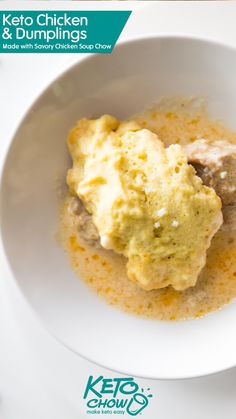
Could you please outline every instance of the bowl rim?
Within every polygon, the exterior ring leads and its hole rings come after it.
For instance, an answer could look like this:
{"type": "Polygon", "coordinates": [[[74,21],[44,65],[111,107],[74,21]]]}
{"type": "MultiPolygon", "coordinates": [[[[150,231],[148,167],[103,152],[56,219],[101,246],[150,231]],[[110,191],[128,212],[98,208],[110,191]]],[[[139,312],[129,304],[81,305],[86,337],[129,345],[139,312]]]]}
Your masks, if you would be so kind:
{"type": "MultiPolygon", "coordinates": [[[[139,378],[153,380],[183,380],[203,377],[217,374],[230,369],[236,367],[236,356],[233,364],[222,366],[221,367],[203,372],[186,375],[182,375],[174,376],[170,374],[159,376],[149,374],[145,375],[129,370],[123,371],[114,367],[106,365],[97,361],[74,349],[64,342],[54,333],[31,303],[29,299],[25,294],[13,272],[7,255],[3,241],[3,233],[2,228],[3,224],[1,208],[2,206],[2,187],[7,158],[18,132],[21,128],[32,109],[48,90],[52,84],[63,78],[66,74],[85,62],[93,59],[102,54],[96,53],[91,53],[87,54],[81,54],[75,62],[66,64],[65,68],[50,77],[40,88],[23,110],[13,127],[3,148],[2,155],[0,161],[0,259],[3,264],[2,268],[4,272],[15,285],[22,298],[34,316],[49,333],[58,342],[73,353],[87,361],[92,363],[99,367],[121,374],[128,375],[139,378]]],[[[141,41],[163,40],[184,41],[194,42],[222,48],[236,54],[236,48],[229,43],[212,40],[210,37],[200,36],[185,35],[178,33],[165,34],[151,33],[147,35],[130,36],[125,40],[117,42],[112,52],[127,45],[131,45],[141,41]]]]}

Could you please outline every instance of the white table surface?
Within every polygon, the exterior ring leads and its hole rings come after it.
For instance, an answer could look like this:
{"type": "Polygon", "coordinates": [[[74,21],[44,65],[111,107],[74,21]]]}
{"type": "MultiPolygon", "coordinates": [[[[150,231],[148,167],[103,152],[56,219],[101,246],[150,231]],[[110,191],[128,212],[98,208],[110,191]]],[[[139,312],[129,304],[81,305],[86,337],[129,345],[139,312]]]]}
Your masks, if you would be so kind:
{"type": "MultiPolygon", "coordinates": [[[[15,284],[7,278],[5,273],[1,271],[0,292],[0,419],[75,419],[88,417],[82,397],[86,381],[90,374],[114,377],[118,375],[101,368],[68,351],[49,335],[26,302],[15,284]]],[[[236,2],[148,2],[142,3],[118,2],[80,2],[80,8],[92,9],[99,8],[132,8],[134,11],[120,39],[143,33],[173,33],[193,35],[218,40],[236,46],[236,2]]],[[[159,381],[137,380],[141,385],[150,387],[154,396],[142,417],[153,419],[157,418],[164,419],[236,419],[236,368],[222,373],[198,379],[179,381],[159,381]]],[[[0,62],[0,158],[8,143],[15,125],[37,93],[45,85],[63,69],[80,59],[81,55],[71,54],[46,55],[40,54],[29,54],[13,55],[1,54],[0,62]]],[[[0,9],[37,7],[54,9],[71,7],[71,2],[0,2],[0,9]]]]}

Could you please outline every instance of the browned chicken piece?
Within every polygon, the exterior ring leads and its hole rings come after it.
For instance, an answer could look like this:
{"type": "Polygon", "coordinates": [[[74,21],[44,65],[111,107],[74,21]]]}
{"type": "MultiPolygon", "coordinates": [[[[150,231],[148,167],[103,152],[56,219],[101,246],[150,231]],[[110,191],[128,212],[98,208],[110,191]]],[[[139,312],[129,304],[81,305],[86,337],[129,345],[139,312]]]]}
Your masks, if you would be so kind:
{"type": "Polygon", "coordinates": [[[72,197],[70,203],[69,210],[75,214],[76,216],[77,227],[81,238],[83,239],[89,244],[96,247],[101,247],[100,242],[100,238],[97,230],[92,220],[92,217],[88,212],[83,204],[80,200],[80,199],[76,197],[72,197]]]}
{"type": "Polygon", "coordinates": [[[223,229],[232,230],[236,230],[236,145],[221,140],[213,142],[209,142],[205,139],[195,140],[192,144],[189,144],[184,147],[190,164],[192,164],[197,172],[197,175],[202,179],[204,184],[213,188],[221,199],[222,201],[222,209],[224,220],[223,229]]]}

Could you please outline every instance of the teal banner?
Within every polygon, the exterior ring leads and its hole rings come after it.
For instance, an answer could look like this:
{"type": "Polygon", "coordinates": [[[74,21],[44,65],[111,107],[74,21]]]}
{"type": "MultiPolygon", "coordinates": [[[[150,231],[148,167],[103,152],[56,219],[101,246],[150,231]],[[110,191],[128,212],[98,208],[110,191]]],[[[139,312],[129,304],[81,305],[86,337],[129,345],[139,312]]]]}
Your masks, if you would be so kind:
{"type": "Polygon", "coordinates": [[[111,53],[132,11],[44,11],[18,11],[0,11],[0,53],[111,53]]]}

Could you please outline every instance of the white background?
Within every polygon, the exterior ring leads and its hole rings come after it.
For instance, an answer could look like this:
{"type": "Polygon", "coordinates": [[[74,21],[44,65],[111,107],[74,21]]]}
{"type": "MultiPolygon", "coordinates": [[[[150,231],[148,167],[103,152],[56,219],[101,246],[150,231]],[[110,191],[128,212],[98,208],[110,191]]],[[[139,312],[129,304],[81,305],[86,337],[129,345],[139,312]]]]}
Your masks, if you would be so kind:
{"type": "MultiPolygon", "coordinates": [[[[55,341],[43,327],[22,296],[15,283],[9,281],[1,271],[0,292],[0,419],[78,419],[88,417],[85,413],[86,409],[82,398],[88,375],[114,377],[118,375],[81,359],[55,341]]],[[[236,2],[148,2],[73,2],[73,8],[88,9],[133,9],[134,11],[121,36],[120,41],[132,36],[150,33],[173,33],[193,35],[221,41],[236,46],[236,2]]],[[[201,379],[178,381],[157,381],[137,380],[143,387],[150,387],[154,396],[149,405],[143,412],[142,418],[179,419],[236,419],[236,368],[229,371],[201,379]]],[[[4,150],[19,119],[39,91],[62,70],[81,58],[81,55],[71,54],[38,55],[28,54],[1,54],[0,59],[0,157],[3,157],[4,150]]],[[[22,8],[72,8],[72,2],[17,2],[1,2],[0,9],[22,8]]]]}

